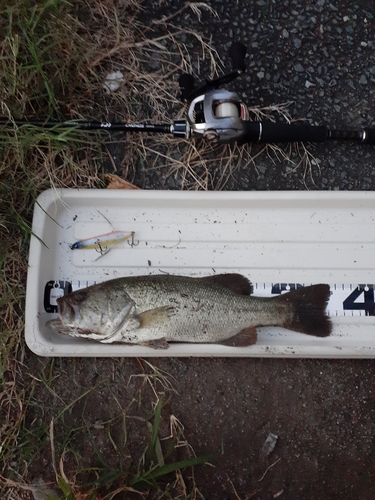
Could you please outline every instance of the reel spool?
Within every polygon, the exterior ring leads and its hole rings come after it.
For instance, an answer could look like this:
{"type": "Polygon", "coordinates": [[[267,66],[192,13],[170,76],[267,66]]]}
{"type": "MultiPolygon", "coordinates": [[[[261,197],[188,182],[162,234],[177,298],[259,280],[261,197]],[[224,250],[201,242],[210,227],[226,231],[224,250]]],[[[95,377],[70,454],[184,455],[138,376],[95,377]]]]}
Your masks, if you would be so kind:
{"type": "Polygon", "coordinates": [[[237,93],[224,90],[214,90],[198,96],[191,101],[188,111],[188,120],[191,132],[200,136],[207,141],[212,142],[228,143],[239,139],[245,132],[243,121],[249,120],[249,115],[247,107],[239,97],[237,93]]]}

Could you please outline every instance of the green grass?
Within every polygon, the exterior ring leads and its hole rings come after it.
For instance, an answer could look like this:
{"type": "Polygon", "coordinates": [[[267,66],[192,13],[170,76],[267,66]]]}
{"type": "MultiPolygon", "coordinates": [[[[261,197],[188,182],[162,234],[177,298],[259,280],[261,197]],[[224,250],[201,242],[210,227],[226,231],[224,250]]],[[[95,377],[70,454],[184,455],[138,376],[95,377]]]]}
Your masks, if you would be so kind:
{"type": "MultiPolygon", "coordinates": [[[[47,188],[70,187],[103,188],[103,165],[112,163],[107,145],[111,140],[110,135],[62,128],[46,129],[30,126],[17,127],[12,121],[18,119],[51,120],[58,121],[67,119],[141,121],[149,118],[150,110],[155,121],[166,121],[179,112],[177,73],[179,69],[190,70],[185,45],[178,41],[182,30],[165,21],[144,27],[138,20],[142,2],[129,0],[118,4],[96,0],[85,3],[78,0],[10,0],[0,5],[0,116],[7,118],[12,125],[0,128],[0,487],[0,498],[14,500],[39,489],[50,490],[51,498],[75,500],[129,498],[197,498],[197,489],[186,487],[182,471],[207,461],[209,457],[195,457],[183,436],[183,428],[176,418],[168,414],[168,399],[174,395],[171,378],[146,362],[136,365],[131,383],[138,386],[136,394],[124,409],[106,375],[88,390],[81,390],[75,371],[70,375],[71,393],[67,399],[59,393],[58,378],[63,361],[55,359],[41,361],[39,370],[29,371],[28,362],[32,356],[25,347],[23,337],[26,275],[33,208],[38,195],[47,188]],[[108,390],[111,412],[98,423],[91,415],[96,390],[108,390]],[[125,81],[119,91],[108,96],[101,87],[104,76],[114,69],[122,69],[125,81]],[[35,484],[35,474],[40,474],[41,462],[47,459],[42,478],[47,484],[35,484]],[[129,429],[139,434],[141,441],[138,448],[129,439],[129,429]],[[165,435],[166,422],[170,422],[171,432],[165,435]],[[98,445],[98,434],[105,444],[105,449],[98,445]]],[[[121,137],[126,153],[122,166],[125,177],[153,151],[169,169],[174,161],[167,152],[176,147],[176,141],[134,137],[121,137]]],[[[205,55],[211,57],[209,46],[195,33],[189,32],[184,34],[198,40],[205,55]]]]}
{"type": "Polygon", "coordinates": [[[184,429],[180,422],[168,412],[168,402],[175,392],[170,377],[149,363],[138,360],[144,371],[142,377],[136,379],[135,395],[126,407],[122,407],[112,389],[110,377],[103,376],[91,389],[82,391],[78,385],[68,404],[55,394],[53,389],[57,368],[53,359],[46,362],[41,373],[41,382],[45,391],[38,390],[39,398],[34,393],[35,383],[29,395],[23,394],[27,414],[19,426],[16,444],[6,443],[8,450],[13,456],[6,476],[2,478],[4,492],[14,488],[32,490],[36,488],[44,491],[48,488],[54,492],[52,498],[63,500],[94,500],[128,498],[147,498],[195,499],[198,491],[193,479],[189,479],[190,487],[186,486],[182,472],[214,460],[212,456],[195,456],[184,436],[184,429]],[[117,411],[112,411],[108,419],[97,420],[92,413],[92,405],[95,401],[95,392],[107,390],[117,411]],[[41,470],[38,464],[46,458],[50,466],[44,473],[42,486],[34,481],[29,483],[23,479],[21,462],[25,471],[41,470]],[[128,437],[135,432],[144,438],[129,447],[128,437]],[[104,451],[100,443],[106,443],[104,451]]]}
{"type": "MultiPolygon", "coordinates": [[[[75,362],[69,376],[70,396],[61,396],[58,380],[63,360],[44,360],[36,371],[29,370],[29,361],[34,359],[25,346],[23,338],[27,263],[33,208],[38,195],[47,188],[69,187],[103,188],[103,166],[113,165],[108,146],[112,139],[105,131],[92,133],[58,127],[48,129],[32,126],[16,127],[15,119],[51,120],[56,121],[68,119],[167,122],[183,113],[178,98],[177,74],[181,70],[192,72],[187,40],[194,40],[200,47],[200,57],[209,61],[212,77],[216,70],[214,53],[199,34],[174,26],[176,16],[142,25],[140,21],[141,2],[134,0],[119,2],[69,0],[9,0],[0,6],[0,116],[9,119],[10,126],[0,128],[0,480],[0,496],[6,500],[18,499],[21,491],[32,491],[35,476],[41,473],[41,464],[48,456],[42,479],[52,482],[56,498],[73,499],[127,498],[131,494],[138,498],[199,498],[193,478],[186,482],[183,472],[207,461],[210,457],[195,457],[184,436],[183,427],[176,417],[168,414],[168,401],[174,394],[171,377],[145,362],[136,365],[129,384],[138,384],[139,388],[126,406],[122,407],[106,373],[89,389],[81,390],[75,362]],[[89,408],[95,408],[95,393],[100,390],[108,392],[110,411],[98,422],[92,418],[89,408]],[[106,73],[121,69],[125,78],[119,90],[109,96],[105,92],[102,83],[106,73]],[[137,448],[129,437],[135,433],[141,441],[137,448]],[[98,445],[99,437],[104,447],[98,445]]],[[[123,146],[125,153],[120,165],[123,176],[131,181],[136,169],[164,169],[166,175],[178,176],[181,187],[196,189],[222,189],[236,165],[255,162],[248,150],[234,146],[200,146],[188,141],[128,134],[116,138],[123,146]]],[[[183,9],[199,15],[199,9],[210,10],[205,3],[187,4],[183,9]]]]}

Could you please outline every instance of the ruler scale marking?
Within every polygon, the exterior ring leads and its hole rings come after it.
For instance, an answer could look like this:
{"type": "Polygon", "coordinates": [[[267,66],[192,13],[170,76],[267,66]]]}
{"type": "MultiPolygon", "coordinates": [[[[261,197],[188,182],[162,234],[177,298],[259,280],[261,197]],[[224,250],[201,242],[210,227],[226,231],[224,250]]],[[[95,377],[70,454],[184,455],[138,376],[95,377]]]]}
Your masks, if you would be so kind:
{"type": "MultiPolygon", "coordinates": [[[[330,316],[375,316],[375,307],[374,284],[352,284],[334,283],[330,285],[331,294],[327,308],[327,314],[330,316]]],[[[46,284],[44,292],[44,310],[49,313],[57,313],[57,298],[73,291],[85,288],[101,281],[89,280],[51,280],[46,284]]],[[[294,283],[282,282],[275,283],[255,282],[253,285],[256,292],[254,295],[270,297],[302,287],[311,285],[313,283],[294,283]]]]}

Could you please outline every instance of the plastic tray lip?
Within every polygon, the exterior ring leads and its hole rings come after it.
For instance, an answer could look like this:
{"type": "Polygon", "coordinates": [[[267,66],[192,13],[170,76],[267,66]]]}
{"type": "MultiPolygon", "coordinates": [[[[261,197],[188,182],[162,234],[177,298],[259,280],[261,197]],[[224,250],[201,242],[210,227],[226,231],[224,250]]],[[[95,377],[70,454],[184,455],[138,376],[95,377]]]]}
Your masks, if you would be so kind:
{"type": "MultiPolygon", "coordinates": [[[[40,356],[95,357],[133,357],[137,356],[150,357],[266,357],[309,358],[375,358],[375,348],[366,345],[329,347],[324,353],[313,345],[283,348],[280,352],[277,347],[262,346],[257,354],[252,353],[251,348],[228,348],[214,344],[180,344],[176,349],[174,345],[166,351],[158,351],[140,346],[133,346],[125,353],[118,350],[115,345],[92,344],[96,347],[91,348],[78,344],[69,348],[68,352],[63,352],[52,343],[40,341],[36,322],[35,305],[35,283],[38,279],[38,267],[42,260],[43,246],[37,238],[32,236],[30,244],[29,265],[26,290],[25,340],[31,351],[40,356]]],[[[239,201],[276,200],[298,202],[299,200],[316,202],[348,200],[348,202],[363,202],[367,207],[369,202],[373,202],[375,211],[375,192],[365,191],[212,191],[110,190],[78,188],[72,189],[61,188],[57,189],[50,188],[40,194],[35,205],[33,223],[33,233],[38,234],[43,227],[45,218],[54,215],[47,213],[52,206],[62,202],[67,204],[68,209],[79,199],[89,200],[124,199],[146,201],[201,200],[210,202],[239,201]]]]}
{"type": "Polygon", "coordinates": [[[111,189],[65,188],[50,188],[38,194],[37,203],[42,207],[51,202],[54,203],[60,199],[64,199],[75,198],[79,192],[83,197],[104,199],[116,197],[122,198],[159,199],[169,198],[170,199],[206,199],[210,200],[225,199],[258,200],[256,199],[273,200],[276,198],[282,200],[324,200],[341,199],[364,200],[366,197],[375,201],[375,192],[369,191],[343,191],[335,190],[331,191],[327,190],[306,191],[294,190],[270,191],[236,191],[232,190],[212,191],[164,190],[133,190],[111,189]]]}

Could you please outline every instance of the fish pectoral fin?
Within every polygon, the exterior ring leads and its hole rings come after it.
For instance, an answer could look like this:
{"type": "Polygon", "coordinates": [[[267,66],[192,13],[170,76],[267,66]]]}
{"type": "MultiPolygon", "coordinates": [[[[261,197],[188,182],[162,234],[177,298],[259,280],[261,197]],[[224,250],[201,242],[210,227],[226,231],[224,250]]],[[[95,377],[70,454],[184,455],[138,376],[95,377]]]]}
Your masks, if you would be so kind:
{"type": "Polygon", "coordinates": [[[225,340],[217,343],[223,345],[240,347],[247,346],[255,344],[257,340],[257,336],[256,327],[249,327],[243,329],[235,335],[225,340]]]}
{"type": "Polygon", "coordinates": [[[241,295],[251,295],[253,292],[253,287],[251,283],[247,278],[240,274],[236,273],[226,273],[222,274],[207,276],[209,277],[197,278],[209,284],[213,284],[221,286],[230,290],[234,293],[241,295]]]}
{"type": "Polygon", "coordinates": [[[169,347],[169,345],[164,336],[163,338],[142,342],[141,345],[153,348],[154,349],[168,349],[169,347]]]}
{"type": "Polygon", "coordinates": [[[169,319],[172,315],[174,311],[174,308],[170,306],[163,306],[156,308],[147,310],[139,314],[138,314],[137,318],[139,322],[139,328],[152,328],[167,323],[169,319]]]}

